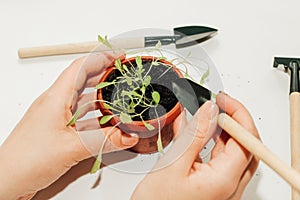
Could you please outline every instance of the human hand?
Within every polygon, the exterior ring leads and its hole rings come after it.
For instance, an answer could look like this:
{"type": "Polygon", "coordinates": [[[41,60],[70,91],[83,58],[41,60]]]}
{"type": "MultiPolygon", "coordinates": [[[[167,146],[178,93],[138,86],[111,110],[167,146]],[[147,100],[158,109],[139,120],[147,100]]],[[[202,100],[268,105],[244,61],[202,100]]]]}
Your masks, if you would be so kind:
{"type": "Polygon", "coordinates": [[[210,136],[217,130],[217,116],[219,112],[218,106],[249,131],[258,138],[258,133],[250,115],[243,105],[236,100],[222,93],[217,95],[217,106],[211,102],[206,102],[197,112],[193,117],[190,122],[187,122],[184,114],[177,119],[175,129],[177,134],[181,133],[175,141],[172,147],[158,162],[154,168],[160,168],[165,164],[166,157],[172,156],[173,152],[176,148],[186,144],[194,137],[192,143],[178,160],[166,167],[148,174],[137,187],[133,194],[132,199],[170,199],[174,200],[179,199],[194,199],[217,200],[240,199],[246,186],[255,172],[258,165],[258,159],[253,156],[223,130],[212,151],[211,160],[206,163],[202,163],[199,159],[199,153],[204,147],[209,135],[210,136]]]}
{"type": "MultiPolygon", "coordinates": [[[[115,59],[119,57],[122,59],[126,56],[122,53],[105,52],[92,55],[75,60],[59,77],[53,85],[48,89],[38,98],[34,102],[19,123],[5,141],[0,147],[0,175],[1,179],[0,188],[0,199],[29,199],[38,191],[46,187],[52,183],[78,162],[97,154],[107,132],[110,131],[110,136],[104,147],[103,153],[132,147],[138,142],[138,138],[127,134],[123,134],[119,129],[108,127],[100,129],[99,124],[96,118],[76,123],[76,128],[73,126],[66,126],[76,109],[87,102],[96,99],[96,93],[82,94],[84,89],[90,87],[94,87],[98,82],[105,68],[112,65],[115,59]]],[[[92,103],[82,109],[82,116],[87,112],[98,109],[94,103],[92,103]]]]}

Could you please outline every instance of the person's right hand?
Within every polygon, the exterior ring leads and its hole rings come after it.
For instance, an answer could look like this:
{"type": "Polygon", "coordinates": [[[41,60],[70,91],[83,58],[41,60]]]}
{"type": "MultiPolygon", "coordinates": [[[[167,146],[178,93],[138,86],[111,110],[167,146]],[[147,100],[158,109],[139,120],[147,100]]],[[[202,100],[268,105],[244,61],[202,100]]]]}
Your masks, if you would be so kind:
{"type": "Polygon", "coordinates": [[[180,145],[184,144],[193,139],[192,143],[179,159],[170,165],[160,170],[154,171],[148,174],[137,187],[133,194],[132,199],[170,199],[174,200],[179,199],[194,199],[217,200],[240,199],[246,186],[255,172],[258,165],[258,159],[256,158],[240,145],[223,130],[220,137],[216,142],[216,144],[212,152],[210,161],[206,163],[199,162],[199,153],[204,147],[209,135],[216,131],[217,125],[217,118],[219,111],[218,106],[245,128],[258,138],[258,133],[253,121],[249,113],[243,105],[236,100],[222,93],[217,95],[217,105],[210,101],[205,103],[197,112],[193,117],[190,122],[187,122],[184,114],[176,120],[175,131],[180,134],[169,151],[159,160],[154,169],[163,166],[168,158],[180,145]]]}
{"type": "Polygon", "coordinates": [[[124,59],[126,55],[122,52],[101,52],[77,59],[66,69],[62,73],[51,87],[35,100],[19,123],[5,141],[0,147],[0,175],[1,179],[0,188],[0,199],[30,199],[36,192],[46,188],[79,162],[92,156],[97,155],[102,144],[105,140],[106,135],[109,135],[102,152],[106,153],[132,147],[138,142],[138,136],[124,133],[119,129],[111,126],[109,127],[101,128],[98,121],[97,116],[91,119],[80,121],[76,123],[76,127],[67,125],[77,108],[87,104],[81,111],[82,116],[90,111],[98,110],[98,107],[93,102],[97,99],[96,91],[89,93],[82,93],[86,88],[94,88],[98,83],[106,68],[112,66],[117,58],[124,59]]]}

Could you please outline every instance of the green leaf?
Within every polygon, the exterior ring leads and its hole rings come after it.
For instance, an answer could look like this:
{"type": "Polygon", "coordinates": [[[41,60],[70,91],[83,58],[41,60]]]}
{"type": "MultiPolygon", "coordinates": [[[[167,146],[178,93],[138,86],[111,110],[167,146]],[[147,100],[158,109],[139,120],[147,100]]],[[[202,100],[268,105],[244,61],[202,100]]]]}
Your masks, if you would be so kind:
{"type": "Polygon", "coordinates": [[[117,70],[119,70],[122,74],[123,71],[121,65],[121,60],[119,58],[115,60],[115,64],[114,64],[117,70]]]}
{"type": "Polygon", "coordinates": [[[156,128],[154,126],[144,121],[142,121],[145,127],[150,131],[154,130],[156,128]]]}
{"type": "Polygon", "coordinates": [[[106,87],[115,83],[116,82],[103,82],[99,83],[98,85],[96,85],[95,89],[100,89],[106,87]]]}
{"type": "Polygon", "coordinates": [[[135,105],[134,101],[131,101],[129,105],[130,108],[133,109],[135,108],[136,104],[135,105]]]}
{"type": "Polygon", "coordinates": [[[206,72],[202,75],[200,82],[200,85],[203,85],[208,76],[209,76],[210,72],[209,67],[206,72]]]}
{"type": "Polygon", "coordinates": [[[187,74],[186,72],[184,75],[184,78],[188,78],[189,76],[188,72],[187,74]]]}
{"type": "Polygon", "coordinates": [[[130,90],[129,95],[132,96],[140,97],[142,95],[140,95],[135,91],[131,91],[130,90]]]}
{"type": "Polygon", "coordinates": [[[113,101],[113,106],[119,105],[117,104],[122,101],[121,100],[121,99],[117,99],[113,101]]]}
{"type": "Polygon", "coordinates": [[[126,77],[127,83],[130,87],[132,84],[132,79],[130,77],[126,77]]]}
{"type": "Polygon", "coordinates": [[[149,75],[148,75],[144,78],[143,83],[143,84],[146,88],[149,84],[150,85],[151,80],[151,76],[149,75]]]}
{"type": "Polygon", "coordinates": [[[110,120],[111,120],[111,118],[115,115],[105,115],[104,117],[103,115],[99,123],[102,125],[106,123],[110,120]]]}
{"type": "Polygon", "coordinates": [[[160,153],[164,153],[163,150],[162,139],[161,141],[160,132],[159,135],[157,142],[157,146],[158,150],[160,153]]]}
{"type": "Polygon", "coordinates": [[[127,95],[128,96],[131,98],[132,98],[130,93],[128,91],[124,90],[123,89],[120,95],[123,97],[127,95]]]}
{"type": "Polygon", "coordinates": [[[112,109],[112,106],[108,105],[110,104],[104,103],[103,102],[104,108],[108,109],[112,109]]]}
{"type": "Polygon", "coordinates": [[[120,118],[121,122],[124,123],[131,123],[132,121],[131,116],[126,113],[122,112],[121,111],[120,118]]]}
{"type": "Polygon", "coordinates": [[[166,57],[160,56],[162,57],[158,57],[157,60],[158,61],[162,60],[166,60],[166,57]]]}
{"type": "Polygon", "coordinates": [[[135,109],[134,108],[130,108],[130,110],[129,108],[127,112],[130,114],[135,113],[135,109]]]}
{"type": "Polygon", "coordinates": [[[117,105],[118,101],[121,101],[119,100],[115,100],[113,103],[113,105],[113,106],[109,105],[110,104],[104,103],[103,106],[104,104],[104,108],[116,111],[117,111],[119,110],[114,107],[112,107],[117,105]]]}
{"type": "Polygon", "coordinates": [[[155,61],[154,62],[153,60],[152,65],[157,66],[159,65],[159,62],[155,61]]]}
{"type": "Polygon", "coordinates": [[[121,60],[119,58],[115,60],[115,66],[121,67],[121,60]]]}
{"type": "Polygon", "coordinates": [[[128,67],[124,64],[123,63],[122,68],[127,72],[129,72],[128,67]]]}
{"type": "Polygon", "coordinates": [[[211,98],[214,99],[216,98],[217,94],[212,92],[211,94],[211,98]]]}
{"type": "Polygon", "coordinates": [[[102,43],[106,40],[100,35],[98,35],[98,41],[102,43]]]}
{"type": "Polygon", "coordinates": [[[160,95],[157,91],[153,91],[155,92],[152,92],[152,97],[155,103],[158,104],[160,100],[160,95]]]}
{"type": "Polygon", "coordinates": [[[103,159],[97,159],[94,163],[92,168],[90,172],[92,174],[96,173],[100,168],[102,160],[103,159]]]}
{"type": "Polygon", "coordinates": [[[111,44],[109,43],[108,38],[107,36],[104,36],[104,39],[102,36],[98,35],[98,41],[105,45],[106,46],[110,49],[112,50],[113,48],[111,44]]]}
{"type": "Polygon", "coordinates": [[[144,86],[143,85],[140,89],[140,91],[143,93],[141,94],[145,94],[146,87],[144,86]]]}
{"type": "Polygon", "coordinates": [[[131,96],[133,96],[141,98],[143,97],[135,91],[130,91],[129,94],[131,96]]]}
{"type": "Polygon", "coordinates": [[[141,56],[136,56],[136,59],[135,60],[138,67],[140,69],[143,67],[142,62],[141,56]]]}
{"type": "Polygon", "coordinates": [[[185,66],[184,78],[188,78],[189,76],[188,68],[185,66]]]}
{"type": "Polygon", "coordinates": [[[67,124],[67,126],[70,126],[75,124],[81,112],[81,111],[79,108],[72,117],[71,119],[67,124]]]}
{"type": "Polygon", "coordinates": [[[162,44],[161,45],[160,39],[155,46],[156,50],[157,49],[161,48],[162,44]]]}

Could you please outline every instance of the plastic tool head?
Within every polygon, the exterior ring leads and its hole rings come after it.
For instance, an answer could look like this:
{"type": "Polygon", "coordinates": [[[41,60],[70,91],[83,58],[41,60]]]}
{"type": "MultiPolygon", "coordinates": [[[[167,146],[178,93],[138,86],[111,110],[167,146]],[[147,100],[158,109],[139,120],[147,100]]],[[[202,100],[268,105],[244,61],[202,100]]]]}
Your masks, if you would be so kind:
{"type": "Polygon", "coordinates": [[[299,78],[300,58],[295,58],[279,57],[275,57],[273,67],[277,68],[279,65],[283,65],[286,70],[288,70],[289,69],[291,73],[290,92],[290,93],[295,92],[300,92],[299,79],[299,78]]]}
{"type": "Polygon", "coordinates": [[[177,37],[175,42],[176,48],[181,48],[197,44],[205,41],[209,39],[214,36],[217,32],[218,30],[214,28],[203,26],[184,26],[186,27],[182,27],[174,28],[174,35],[178,36],[180,37],[177,37]]]}
{"type": "Polygon", "coordinates": [[[183,27],[178,27],[173,29],[174,33],[174,35],[170,36],[149,36],[145,37],[145,47],[149,47],[154,46],[159,42],[163,45],[167,45],[175,43],[176,48],[181,48],[190,46],[198,44],[205,41],[209,39],[216,34],[218,30],[214,28],[203,26],[185,26],[183,27]]]}
{"type": "Polygon", "coordinates": [[[196,83],[188,79],[184,78],[180,78],[172,82],[172,89],[174,94],[179,101],[192,115],[195,114],[199,107],[207,101],[211,99],[211,91],[196,83]]]}

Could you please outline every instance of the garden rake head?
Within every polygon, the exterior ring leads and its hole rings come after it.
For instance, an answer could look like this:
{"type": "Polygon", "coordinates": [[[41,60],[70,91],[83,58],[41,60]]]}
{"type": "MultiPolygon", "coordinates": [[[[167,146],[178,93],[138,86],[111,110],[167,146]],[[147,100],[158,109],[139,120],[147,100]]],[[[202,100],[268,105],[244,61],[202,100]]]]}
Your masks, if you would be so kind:
{"type": "Polygon", "coordinates": [[[291,77],[290,82],[290,94],[293,92],[300,92],[299,81],[299,74],[300,62],[300,58],[295,58],[279,57],[275,57],[273,67],[277,68],[279,65],[283,65],[286,71],[290,70],[291,77]]]}

